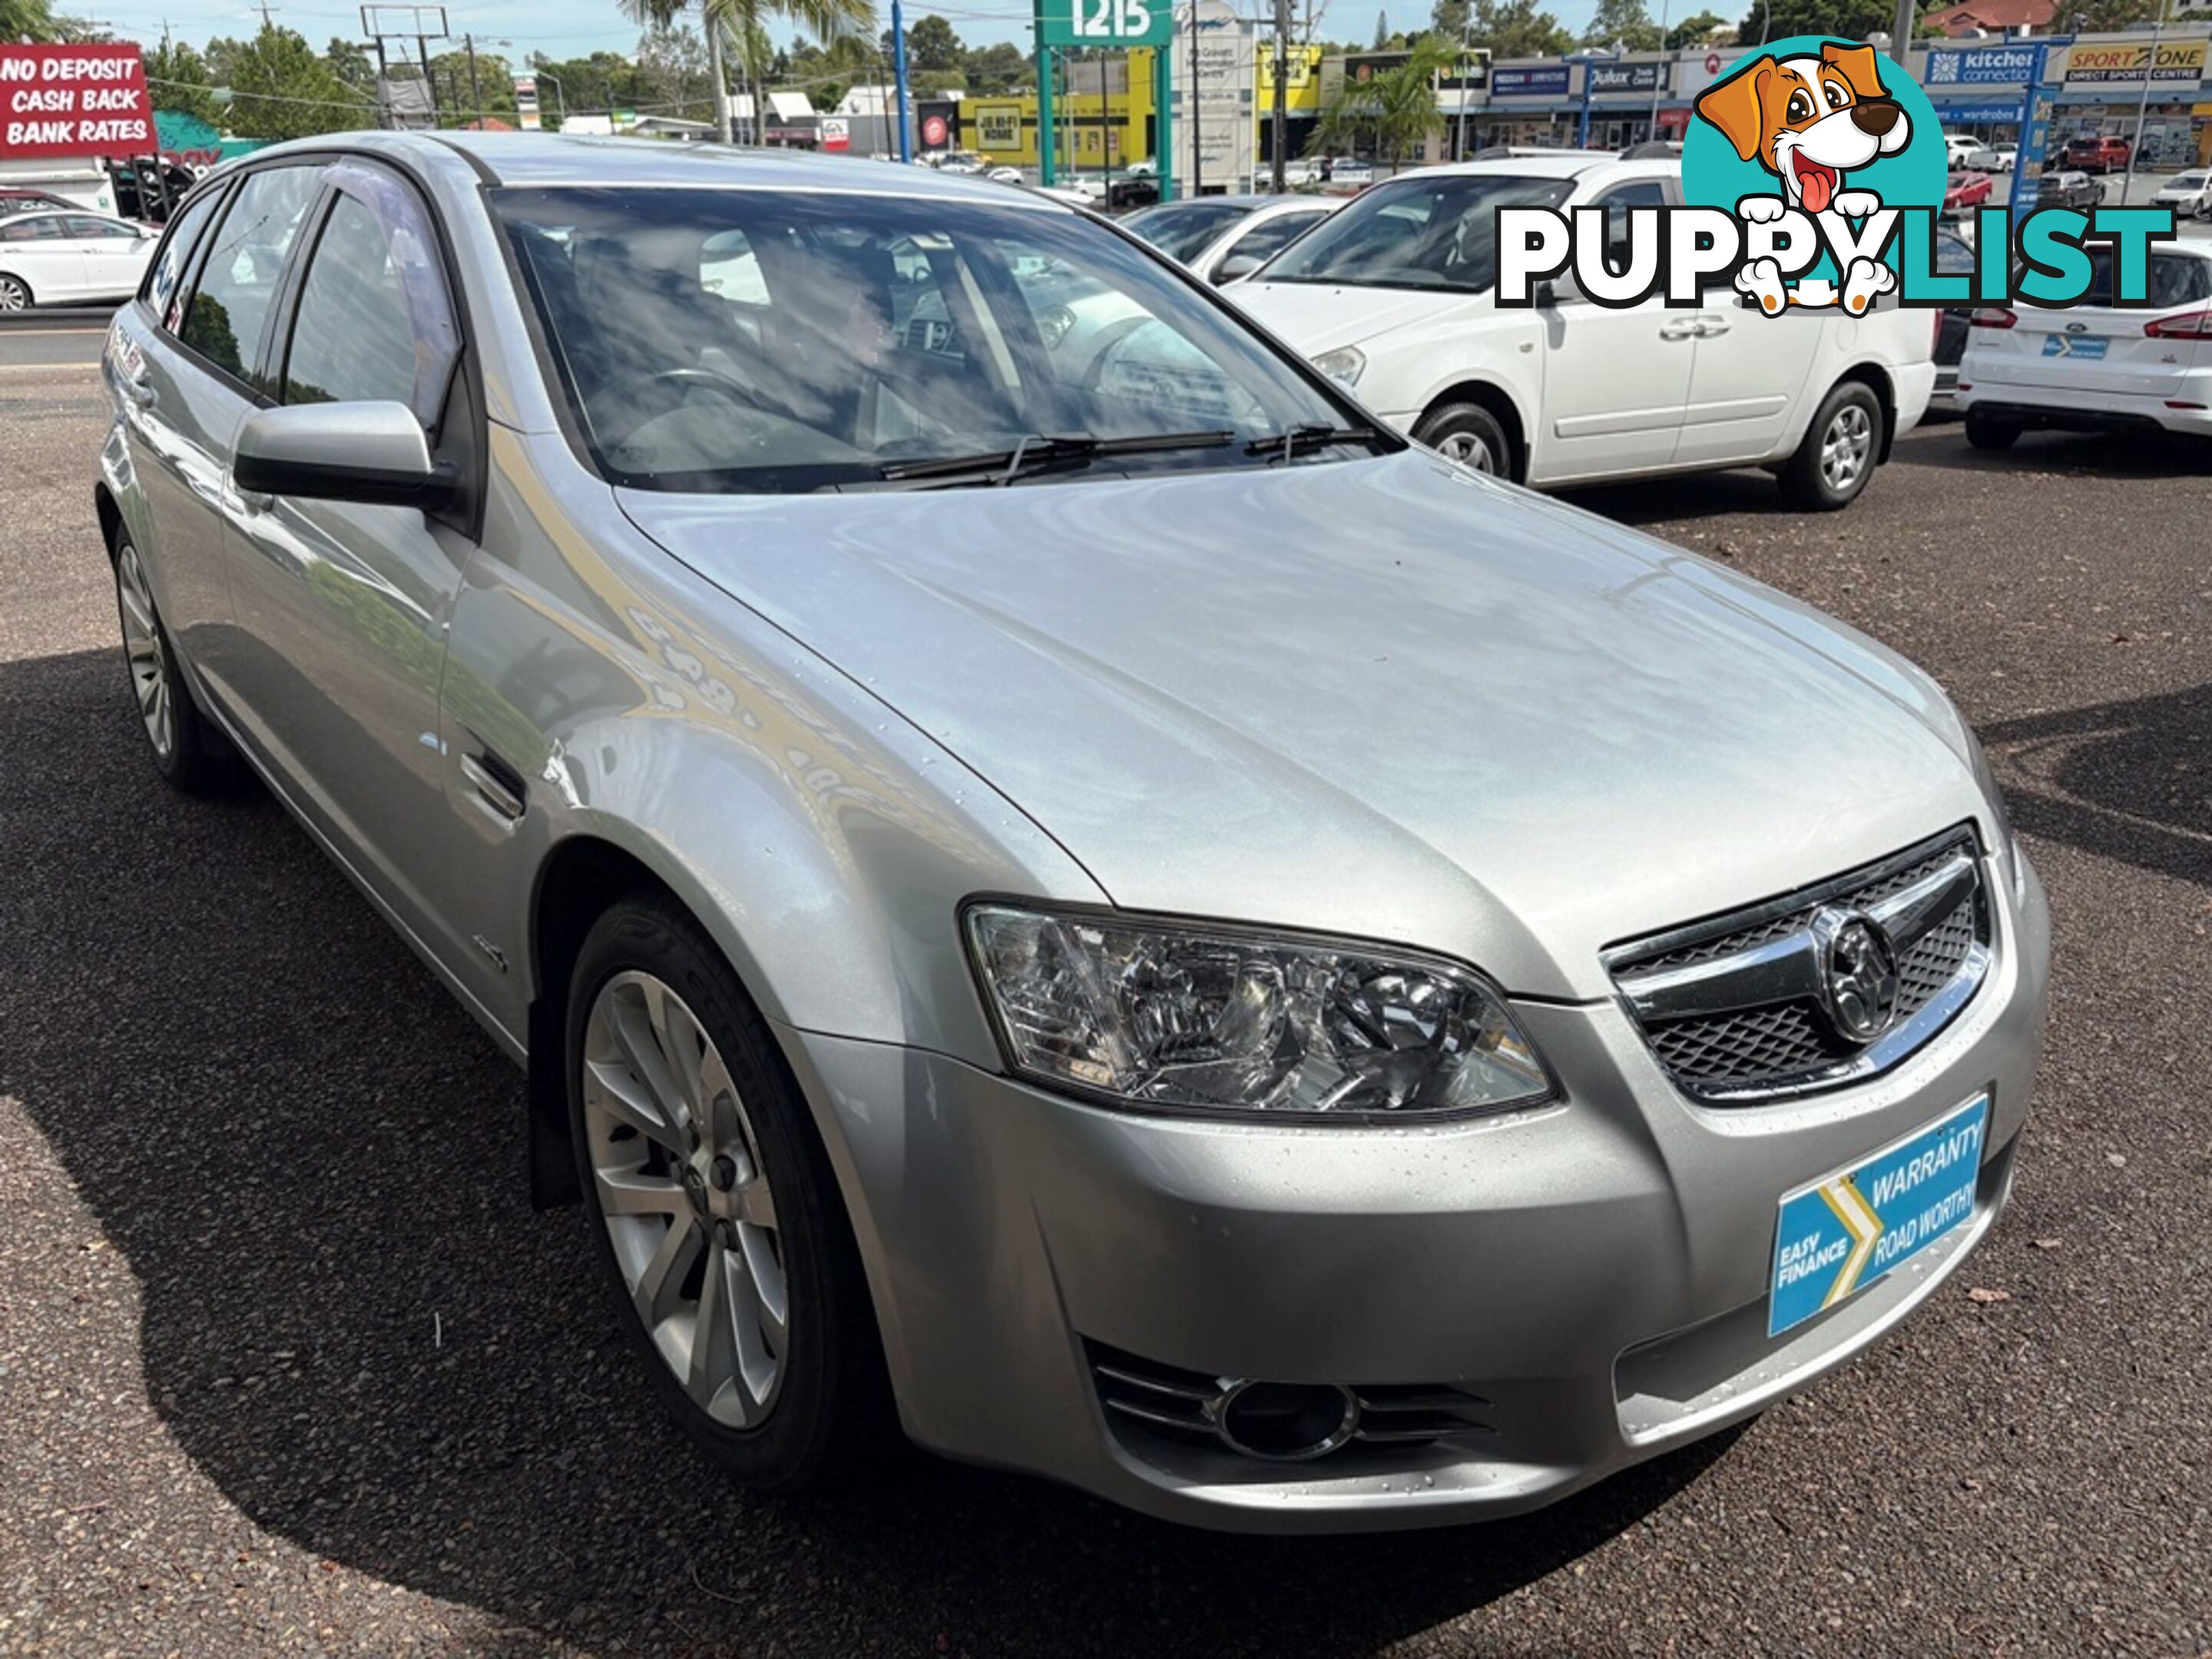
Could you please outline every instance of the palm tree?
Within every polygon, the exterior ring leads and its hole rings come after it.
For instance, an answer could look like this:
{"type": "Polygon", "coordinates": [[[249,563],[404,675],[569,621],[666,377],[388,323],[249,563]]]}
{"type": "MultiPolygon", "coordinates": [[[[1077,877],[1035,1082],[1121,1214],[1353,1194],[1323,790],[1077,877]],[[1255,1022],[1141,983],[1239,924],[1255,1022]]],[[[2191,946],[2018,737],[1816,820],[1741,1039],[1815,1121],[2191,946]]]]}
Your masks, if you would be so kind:
{"type": "Polygon", "coordinates": [[[1312,143],[1326,151],[1357,153],[1364,149],[1395,163],[1407,150],[1419,147],[1444,124],[1436,105],[1437,76],[1455,64],[1458,53],[1433,36],[1419,40],[1403,62],[1364,82],[1347,82],[1322,114],[1312,143]]]}
{"type": "MultiPolygon", "coordinates": [[[[751,47],[766,38],[766,23],[771,16],[787,17],[802,25],[827,44],[849,37],[868,38],[877,27],[874,0],[698,0],[714,70],[717,137],[724,143],[731,140],[723,66],[725,38],[737,46],[739,66],[745,77],[755,114],[756,134],[760,130],[763,100],[757,54],[751,47]]],[[[672,28],[690,9],[690,0],[617,0],[624,16],[645,28],[672,28]]]]}

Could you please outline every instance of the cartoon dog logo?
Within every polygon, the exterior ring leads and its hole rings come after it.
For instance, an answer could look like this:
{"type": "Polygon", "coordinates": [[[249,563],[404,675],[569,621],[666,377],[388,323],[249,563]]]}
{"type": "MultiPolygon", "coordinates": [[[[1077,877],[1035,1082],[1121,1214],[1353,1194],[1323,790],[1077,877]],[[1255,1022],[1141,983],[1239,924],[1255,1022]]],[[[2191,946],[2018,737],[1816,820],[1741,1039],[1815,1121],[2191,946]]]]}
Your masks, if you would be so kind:
{"type": "MultiPolygon", "coordinates": [[[[1751,223],[1778,220],[1788,209],[1861,219],[1881,208],[1881,198],[1872,190],[1846,187],[1845,173],[1903,150],[1911,140],[1911,120],[1881,82],[1877,52],[1867,46],[1826,40],[1815,56],[1760,57],[1696,98],[1696,112],[1727,137],[1741,160],[1757,162],[1778,178],[1782,195],[1744,197],[1737,204],[1738,216],[1751,223]]],[[[1855,317],[1895,284],[1895,271],[1877,258],[1854,258],[1844,274],[1840,293],[1826,278],[1809,279],[1786,289],[1775,259],[1752,260],[1738,275],[1735,285],[1773,316],[1788,306],[1826,307],[1839,303],[1855,317]]]]}

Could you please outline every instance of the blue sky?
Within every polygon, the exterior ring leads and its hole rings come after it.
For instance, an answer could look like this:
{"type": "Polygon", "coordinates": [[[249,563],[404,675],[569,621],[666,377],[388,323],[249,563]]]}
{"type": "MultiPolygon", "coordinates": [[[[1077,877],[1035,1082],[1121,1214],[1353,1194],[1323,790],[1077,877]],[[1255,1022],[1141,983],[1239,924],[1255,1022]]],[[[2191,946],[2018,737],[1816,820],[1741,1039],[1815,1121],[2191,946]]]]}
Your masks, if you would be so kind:
{"type": "MultiPolygon", "coordinates": [[[[556,58],[585,55],[595,50],[628,51],[637,31],[623,21],[613,0],[467,0],[447,6],[448,26],[456,34],[472,30],[481,47],[488,41],[512,41],[512,46],[492,46],[517,59],[540,49],[556,58]]],[[[107,21],[119,36],[158,44],[165,19],[175,33],[198,46],[217,35],[246,36],[259,27],[260,9],[231,0],[64,0],[58,9],[82,11],[107,21]]],[[[942,5],[914,0],[904,7],[908,20],[930,11],[942,14],[971,46],[1007,40],[1027,47],[1030,9],[1018,0],[948,0],[942,5]]],[[[359,10],[340,0],[305,0],[298,5],[271,0],[272,20],[299,31],[319,48],[331,35],[360,38],[359,10]]],[[[1376,8],[1373,0],[1329,0],[1317,31],[1328,38],[1364,41],[1373,35],[1376,8]]],[[[1395,29],[1426,24],[1430,8],[1418,0],[1396,0],[1387,9],[1395,29]]],[[[1595,9],[1595,0],[1562,0],[1553,8],[1569,27],[1578,30],[1595,9]]],[[[889,0],[878,0],[878,10],[887,21],[889,0]]],[[[1703,0],[1684,0],[1692,8],[1703,0]]]]}

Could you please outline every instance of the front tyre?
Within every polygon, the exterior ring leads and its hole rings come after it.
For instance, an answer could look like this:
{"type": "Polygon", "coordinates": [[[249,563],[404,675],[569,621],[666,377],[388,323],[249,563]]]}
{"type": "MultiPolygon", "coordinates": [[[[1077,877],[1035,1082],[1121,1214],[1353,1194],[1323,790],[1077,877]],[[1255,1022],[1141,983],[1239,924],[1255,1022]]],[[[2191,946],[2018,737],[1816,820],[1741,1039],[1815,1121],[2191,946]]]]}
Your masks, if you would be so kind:
{"type": "Polygon", "coordinates": [[[1853,501],[1870,479],[1881,450],[1884,417],[1881,404],[1872,390],[1859,381],[1844,381],[1832,389],[1818,409],[1799,447],[1781,471],[1779,481],[1785,500],[1799,508],[1815,511],[1838,511],[1853,501]]]}
{"type": "Polygon", "coordinates": [[[604,915],[586,939],[571,985],[566,1036],[571,1131],[598,1252],[623,1328],[641,1352],[654,1393],[685,1433],[744,1485],[768,1492],[797,1491],[888,1441],[889,1412],[872,1305],[837,1188],[804,1101],[764,1024],[732,971],[695,921],[668,899],[625,900],[604,915]]]}
{"type": "Polygon", "coordinates": [[[0,272],[0,313],[15,313],[28,310],[34,304],[31,290],[23,280],[9,273],[0,272]]]}
{"type": "Polygon", "coordinates": [[[226,787],[236,777],[228,745],[198,708],[158,612],[141,558],[127,537],[118,544],[114,563],[118,615],[131,685],[143,731],[157,770],[171,786],[186,793],[206,793],[226,787]]]}
{"type": "Polygon", "coordinates": [[[1502,424],[1488,409],[1473,403],[1453,403],[1439,406],[1425,416],[1413,433],[1416,441],[1475,471],[1509,478],[1512,477],[1511,447],[1502,424]]]}

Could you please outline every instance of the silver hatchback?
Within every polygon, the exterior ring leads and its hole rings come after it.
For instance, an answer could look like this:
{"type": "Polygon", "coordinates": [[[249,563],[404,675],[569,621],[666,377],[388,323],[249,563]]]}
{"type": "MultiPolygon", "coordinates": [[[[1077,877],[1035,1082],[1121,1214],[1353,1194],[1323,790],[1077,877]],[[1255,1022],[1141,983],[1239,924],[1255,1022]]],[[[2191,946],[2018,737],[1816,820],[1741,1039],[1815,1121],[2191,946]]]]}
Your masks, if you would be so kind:
{"type": "Polygon", "coordinates": [[[159,770],[188,791],[257,773],[528,1075],[530,1179],[540,1203],[583,1202],[617,1314],[674,1419],[737,1477],[771,1490],[860,1468],[897,1431],[941,1453],[1048,1474],[1161,1516],[1283,1530],[1419,1524],[1525,1510],[1753,1412],[1874,1342],[1958,1266],[2003,1206],[2042,1037],[2048,918],[1967,727],[1929,679],[1869,640],[1703,560],[1411,447],[1198,283],[1112,228],[1042,198],[906,168],[670,146],[423,133],[280,145],[207,182],[179,212],[104,358],[115,410],[96,484],[137,701],[159,770]]]}

